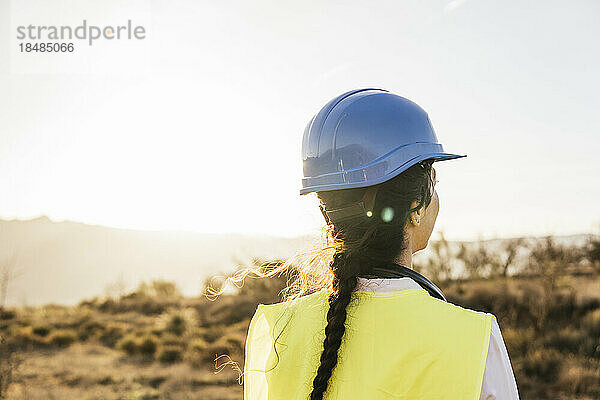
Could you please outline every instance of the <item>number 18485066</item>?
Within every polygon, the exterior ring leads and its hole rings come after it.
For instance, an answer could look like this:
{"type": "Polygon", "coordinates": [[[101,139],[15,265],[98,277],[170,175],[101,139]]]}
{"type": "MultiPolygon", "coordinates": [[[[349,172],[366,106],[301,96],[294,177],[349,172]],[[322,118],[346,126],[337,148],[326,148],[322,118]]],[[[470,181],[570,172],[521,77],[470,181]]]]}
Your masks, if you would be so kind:
{"type": "Polygon", "coordinates": [[[74,51],[74,43],[46,43],[44,42],[40,43],[34,42],[36,43],[19,43],[19,47],[21,52],[47,52],[49,53],[54,52],[58,53],[72,52],[74,51]]]}

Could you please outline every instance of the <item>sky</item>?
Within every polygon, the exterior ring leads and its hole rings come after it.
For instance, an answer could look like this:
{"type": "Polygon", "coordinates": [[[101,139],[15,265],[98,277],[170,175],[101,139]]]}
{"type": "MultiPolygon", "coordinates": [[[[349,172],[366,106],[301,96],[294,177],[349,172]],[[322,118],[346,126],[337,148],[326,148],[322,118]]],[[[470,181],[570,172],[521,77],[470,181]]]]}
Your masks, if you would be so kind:
{"type": "Polygon", "coordinates": [[[599,232],[600,75],[600,3],[593,1],[359,1],[337,2],[155,0],[151,1],[34,0],[0,1],[0,219],[26,219],[46,215],[55,221],[68,220],[132,229],[257,233],[285,236],[317,233],[324,222],[314,194],[299,196],[302,175],[301,140],[305,125],[328,100],[348,90],[364,87],[380,87],[414,101],[427,111],[444,150],[468,157],[436,163],[440,209],[434,234],[457,240],[535,235],[599,232]],[[83,19],[98,26],[131,22],[145,27],[144,40],[77,42],[73,54],[26,54],[18,52],[17,25],[80,25],[83,19]]]}

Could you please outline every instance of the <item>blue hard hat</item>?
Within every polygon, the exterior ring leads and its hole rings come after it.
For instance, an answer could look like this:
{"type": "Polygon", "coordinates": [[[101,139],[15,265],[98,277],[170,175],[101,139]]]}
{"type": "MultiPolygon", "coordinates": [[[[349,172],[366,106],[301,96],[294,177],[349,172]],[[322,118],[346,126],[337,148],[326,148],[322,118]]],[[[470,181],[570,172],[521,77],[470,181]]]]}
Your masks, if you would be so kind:
{"type": "Polygon", "coordinates": [[[447,153],[438,141],[428,116],[424,110],[414,102],[383,89],[365,88],[346,92],[329,101],[310,121],[304,131],[302,146],[303,174],[301,195],[312,192],[363,187],[375,185],[393,178],[413,165],[428,158],[437,161],[459,158],[467,156],[447,153]]]}

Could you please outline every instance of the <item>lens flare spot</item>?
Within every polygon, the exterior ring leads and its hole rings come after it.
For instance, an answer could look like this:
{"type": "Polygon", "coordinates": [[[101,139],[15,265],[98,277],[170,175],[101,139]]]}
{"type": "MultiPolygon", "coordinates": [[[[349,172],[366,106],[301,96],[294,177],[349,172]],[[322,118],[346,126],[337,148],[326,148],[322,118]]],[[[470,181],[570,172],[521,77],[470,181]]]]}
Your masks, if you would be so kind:
{"type": "Polygon", "coordinates": [[[372,217],[373,213],[372,215],[372,211],[367,211],[366,215],[369,217],[372,217]]]}
{"type": "Polygon", "coordinates": [[[382,209],[381,216],[382,220],[385,222],[389,222],[393,220],[394,216],[394,212],[393,208],[389,207],[385,207],[382,209]]]}

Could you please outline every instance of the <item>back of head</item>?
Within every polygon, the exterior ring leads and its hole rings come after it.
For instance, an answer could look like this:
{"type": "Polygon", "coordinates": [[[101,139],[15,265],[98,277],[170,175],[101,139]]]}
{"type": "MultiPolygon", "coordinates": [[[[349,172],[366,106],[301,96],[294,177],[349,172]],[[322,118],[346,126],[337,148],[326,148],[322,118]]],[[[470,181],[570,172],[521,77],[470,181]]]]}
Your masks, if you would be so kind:
{"type": "MultiPolygon", "coordinates": [[[[405,247],[405,228],[410,212],[429,206],[434,188],[434,183],[432,175],[432,161],[428,160],[412,166],[402,173],[386,182],[376,185],[376,194],[373,204],[367,212],[350,218],[329,221],[338,256],[350,261],[354,260],[359,264],[360,270],[356,273],[368,273],[370,268],[380,262],[391,262],[405,247]],[[412,202],[417,202],[417,207],[411,208],[412,202]]],[[[358,203],[363,199],[369,187],[316,192],[323,211],[336,210],[358,203]]]]}

